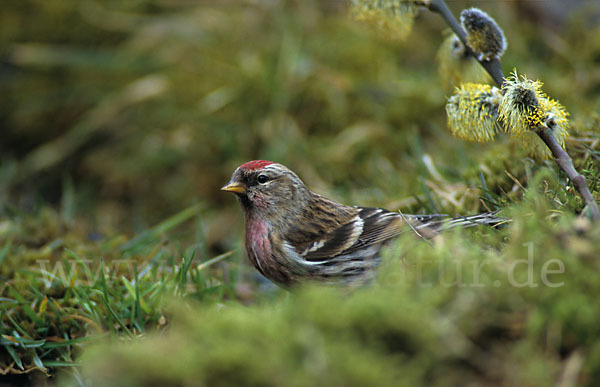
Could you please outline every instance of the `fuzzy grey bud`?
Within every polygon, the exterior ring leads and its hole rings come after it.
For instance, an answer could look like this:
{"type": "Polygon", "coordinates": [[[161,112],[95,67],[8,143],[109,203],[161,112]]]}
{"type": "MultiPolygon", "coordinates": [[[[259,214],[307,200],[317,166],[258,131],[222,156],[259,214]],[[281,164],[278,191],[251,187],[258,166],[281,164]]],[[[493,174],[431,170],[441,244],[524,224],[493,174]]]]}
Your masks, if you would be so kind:
{"type": "Polygon", "coordinates": [[[477,8],[471,8],[462,11],[460,19],[463,27],[467,33],[467,44],[477,56],[479,60],[484,60],[489,61],[493,59],[499,59],[503,54],[507,47],[506,39],[503,32],[494,20],[488,14],[477,8]]]}

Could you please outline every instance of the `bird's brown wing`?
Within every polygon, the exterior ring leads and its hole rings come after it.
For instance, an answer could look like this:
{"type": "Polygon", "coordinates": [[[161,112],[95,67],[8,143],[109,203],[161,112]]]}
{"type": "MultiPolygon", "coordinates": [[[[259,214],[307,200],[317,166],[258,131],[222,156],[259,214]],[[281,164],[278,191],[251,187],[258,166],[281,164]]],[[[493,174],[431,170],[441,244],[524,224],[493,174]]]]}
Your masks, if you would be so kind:
{"type": "Polygon", "coordinates": [[[319,261],[338,254],[353,245],[362,232],[362,221],[358,215],[360,210],[354,207],[346,206],[339,204],[319,195],[313,194],[311,201],[300,218],[295,222],[293,226],[284,232],[283,239],[293,246],[302,259],[309,261],[319,261]]]}
{"type": "Polygon", "coordinates": [[[359,250],[367,248],[374,245],[380,245],[385,242],[398,236],[402,233],[412,229],[420,237],[431,237],[432,231],[427,228],[427,224],[434,222],[440,218],[446,217],[446,215],[405,215],[398,213],[376,208],[360,208],[359,216],[363,219],[364,224],[362,233],[356,242],[341,254],[351,254],[359,250]]]}
{"type": "Polygon", "coordinates": [[[307,243],[301,244],[297,251],[305,260],[313,262],[324,261],[340,255],[350,254],[374,245],[379,245],[388,240],[397,236],[404,231],[410,229],[409,222],[412,227],[419,228],[426,222],[445,215],[432,215],[418,216],[414,215],[404,216],[398,213],[376,208],[356,208],[356,213],[348,221],[331,231],[316,235],[307,243]]]}
{"type": "Polygon", "coordinates": [[[353,246],[361,236],[363,228],[363,222],[357,214],[348,222],[330,232],[321,235],[309,243],[305,244],[298,252],[303,259],[314,262],[319,261],[324,261],[332,257],[338,256],[353,246]]]}

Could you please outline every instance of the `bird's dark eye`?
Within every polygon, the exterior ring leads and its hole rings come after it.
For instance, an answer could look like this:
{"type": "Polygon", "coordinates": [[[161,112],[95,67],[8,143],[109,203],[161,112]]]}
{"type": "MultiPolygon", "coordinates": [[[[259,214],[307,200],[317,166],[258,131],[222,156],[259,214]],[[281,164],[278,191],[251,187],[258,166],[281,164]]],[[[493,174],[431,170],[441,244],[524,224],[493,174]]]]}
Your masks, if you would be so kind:
{"type": "Polygon", "coordinates": [[[262,174],[257,177],[257,179],[258,183],[262,184],[266,183],[269,179],[267,175],[262,174]]]}

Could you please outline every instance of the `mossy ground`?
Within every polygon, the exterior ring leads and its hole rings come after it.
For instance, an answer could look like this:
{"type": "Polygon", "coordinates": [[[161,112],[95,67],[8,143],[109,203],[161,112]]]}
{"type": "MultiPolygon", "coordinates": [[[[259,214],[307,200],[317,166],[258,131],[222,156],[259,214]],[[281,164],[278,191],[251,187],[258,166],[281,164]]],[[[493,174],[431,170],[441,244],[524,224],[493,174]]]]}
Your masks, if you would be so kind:
{"type": "MultiPolygon", "coordinates": [[[[575,217],[583,204],[551,161],[534,160],[506,135],[489,144],[470,144],[453,137],[447,128],[444,107],[449,92],[440,84],[434,58],[445,28],[438,16],[421,12],[408,41],[391,42],[352,20],[342,2],[166,2],[147,0],[121,3],[29,0],[5,3],[0,20],[2,102],[0,114],[0,372],[12,382],[115,385],[181,384],[230,385],[467,385],[596,385],[600,379],[599,228],[575,217]],[[256,158],[276,160],[294,169],[313,190],[346,203],[398,209],[406,213],[472,214],[496,209],[513,221],[501,229],[481,228],[447,233],[427,243],[406,235],[387,250],[385,263],[374,286],[359,290],[307,287],[288,293],[259,278],[247,263],[242,247],[242,215],[233,198],[218,191],[238,164],[256,158]]],[[[544,82],[544,90],[572,113],[567,148],[598,199],[600,188],[600,77],[597,70],[600,53],[600,28],[585,16],[591,12],[575,12],[555,29],[524,15],[526,5],[487,2],[481,6],[501,24],[510,44],[503,65],[544,82]]],[[[466,4],[451,2],[455,14],[466,4]]]]}

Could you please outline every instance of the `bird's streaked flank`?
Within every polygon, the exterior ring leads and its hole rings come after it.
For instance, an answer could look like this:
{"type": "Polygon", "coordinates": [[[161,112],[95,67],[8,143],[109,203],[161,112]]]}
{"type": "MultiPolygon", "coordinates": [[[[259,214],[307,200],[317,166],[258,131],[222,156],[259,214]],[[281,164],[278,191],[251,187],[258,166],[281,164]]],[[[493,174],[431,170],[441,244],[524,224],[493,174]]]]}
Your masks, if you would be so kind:
{"type": "Polygon", "coordinates": [[[245,163],[236,169],[230,181],[221,189],[235,194],[239,200],[245,213],[245,244],[250,261],[264,276],[283,286],[312,281],[331,283],[363,283],[372,279],[376,268],[381,261],[380,252],[383,245],[403,232],[411,230],[425,239],[434,235],[440,230],[455,227],[467,227],[482,224],[495,225],[504,221],[491,214],[485,214],[449,219],[442,215],[407,215],[382,209],[343,205],[310,191],[296,174],[283,165],[263,160],[256,160],[245,163]]]}

